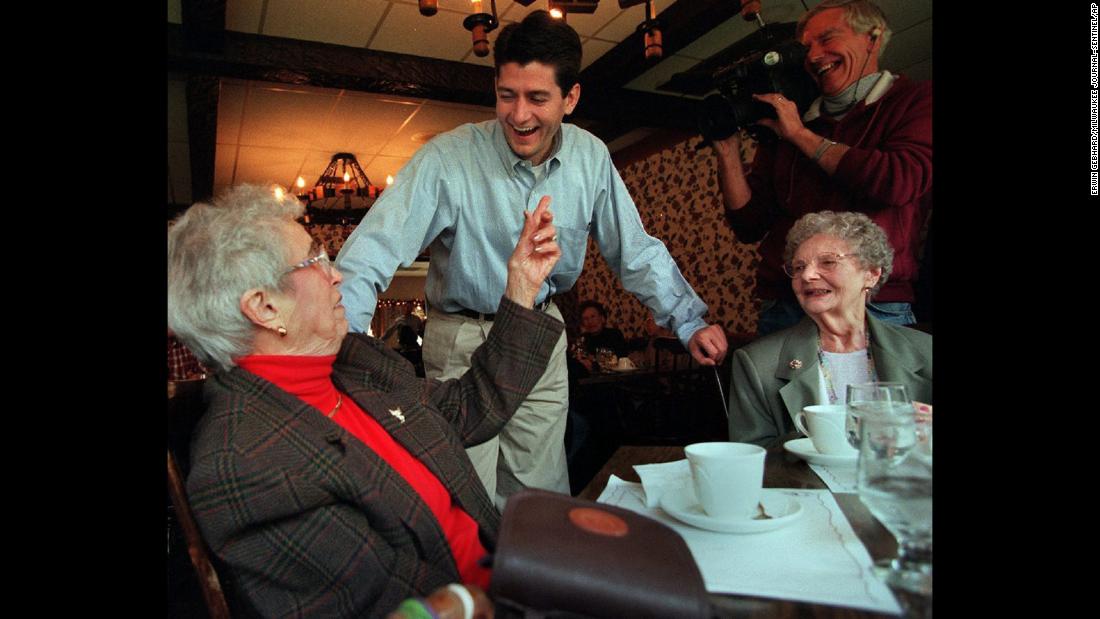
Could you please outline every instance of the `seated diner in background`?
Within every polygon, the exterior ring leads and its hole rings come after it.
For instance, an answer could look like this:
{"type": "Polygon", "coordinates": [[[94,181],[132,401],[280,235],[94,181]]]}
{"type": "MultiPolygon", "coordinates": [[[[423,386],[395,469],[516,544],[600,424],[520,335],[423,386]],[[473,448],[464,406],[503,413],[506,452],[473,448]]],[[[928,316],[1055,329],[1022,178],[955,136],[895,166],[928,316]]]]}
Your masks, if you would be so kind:
{"type": "Polygon", "coordinates": [[[590,372],[597,368],[598,352],[601,349],[611,352],[616,358],[626,356],[629,351],[625,338],[620,330],[606,325],[608,314],[606,308],[598,302],[593,300],[588,300],[581,303],[579,307],[581,320],[579,336],[575,346],[571,348],[574,359],[590,372]]]}
{"type": "Polygon", "coordinates": [[[196,203],[171,227],[168,237],[168,327],[214,371],[205,384],[206,411],[193,433],[187,494],[205,541],[226,569],[222,572],[239,602],[262,615],[383,616],[407,599],[455,582],[486,588],[492,572],[482,562],[494,547],[501,519],[464,450],[497,434],[542,375],[565,325],[533,307],[538,289],[560,256],[547,196],[529,213],[508,264],[507,285],[488,338],[474,353],[470,369],[461,378],[443,381],[418,379],[408,361],[373,337],[349,333],[339,288],[343,277],[297,219],[304,209],[294,197],[279,199],[268,189],[238,185],[210,204],[196,203]]]}
{"type": "Polygon", "coordinates": [[[866,304],[884,284],[892,269],[893,251],[883,230],[862,213],[824,211],[805,215],[793,225],[786,238],[784,269],[791,279],[793,291],[806,316],[797,325],[768,335],[734,351],[729,411],[729,440],[770,447],[785,442],[787,433],[796,432],[793,419],[806,405],[845,403],[847,385],[886,380],[904,383],[912,400],[932,403],[932,336],[916,329],[880,322],[866,311],[866,304]]]}

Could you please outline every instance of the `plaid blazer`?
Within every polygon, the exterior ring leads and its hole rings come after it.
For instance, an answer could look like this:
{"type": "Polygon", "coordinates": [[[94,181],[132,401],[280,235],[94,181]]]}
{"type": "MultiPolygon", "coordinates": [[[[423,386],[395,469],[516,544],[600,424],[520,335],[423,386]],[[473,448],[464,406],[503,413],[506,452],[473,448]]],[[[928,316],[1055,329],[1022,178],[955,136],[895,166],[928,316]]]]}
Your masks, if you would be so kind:
{"type": "MultiPolygon", "coordinates": [[[[240,368],[214,375],[205,388],[208,408],[195,430],[187,489],[196,518],[211,551],[227,566],[229,585],[254,609],[266,616],[385,616],[404,599],[459,580],[458,570],[439,524],[417,493],[379,456],[321,412],[270,383],[240,368]]],[[[442,382],[417,378],[410,363],[371,337],[354,333],[345,338],[334,368],[333,381],[435,475],[451,493],[452,500],[479,523],[481,542],[492,552],[501,520],[463,449],[495,436],[544,372],[564,325],[552,317],[502,299],[490,336],[474,353],[471,367],[461,378],[442,382]]]]}

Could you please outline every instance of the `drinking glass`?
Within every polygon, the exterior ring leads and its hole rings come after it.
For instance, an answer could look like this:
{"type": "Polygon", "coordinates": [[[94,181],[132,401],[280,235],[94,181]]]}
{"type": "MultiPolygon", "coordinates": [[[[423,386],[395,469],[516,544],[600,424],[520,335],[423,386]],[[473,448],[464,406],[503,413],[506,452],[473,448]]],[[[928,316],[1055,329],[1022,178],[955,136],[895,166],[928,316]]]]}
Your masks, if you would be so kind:
{"type": "Polygon", "coordinates": [[[858,495],[861,501],[897,540],[899,553],[896,558],[877,562],[875,571],[889,585],[924,595],[932,595],[932,504],[933,482],[931,419],[917,421],[911,409],[908,413],[881,415],[863,415],[860,419],[861,436],[857,478],[858,495]]]}
{"type": "Polygon", "coordinates": [[[615,353],[612,349],[604,348],[597,348],[596,350],[597,362],[601,369],[607,371],[615,367],[617,360],[615,353]]]}
{"type": "Polygon", "coordinates": [[[866,414],[911,414],[913,411],[910,399],[904,384],[899,382],[873,382],[861,384],[848,384],[846,397],[847,411],[845,422],[845,431],[849,443],[857,450],[860,446],[860,418],[866,414]]]}

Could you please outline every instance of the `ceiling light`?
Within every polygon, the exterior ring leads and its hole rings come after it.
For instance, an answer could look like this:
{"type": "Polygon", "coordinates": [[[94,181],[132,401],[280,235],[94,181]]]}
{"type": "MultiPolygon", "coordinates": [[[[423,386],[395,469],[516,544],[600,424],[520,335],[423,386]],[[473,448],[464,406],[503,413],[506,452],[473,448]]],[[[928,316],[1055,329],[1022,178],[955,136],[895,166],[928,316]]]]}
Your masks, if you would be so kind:
{"type": "Polygon", "coordinates": [[[373,204],[382,188],[372,185],[353,153],[335,153],[313,186],[307,190],[304,178],[300,177],[296,180],[297,197],[306,204],[305,222],[332,223],[335,218],[344,222],[351,220],[357,222],[373,204]]]}
{"type": "Polygon", "coordinates": [[[663,56],[663,48],[661,26],[660,20],[656,18],[655,0],[618,0],[620,8],[623,9],[640,4],[645,3],[645,19],[636,30],[642,32],[644,37],[644,56],[646,60],[660,60],[663,56]]]}
{"type": "Polygon", "coordinates": [[[473,13],[465,18],[462,25],[472,33],[472,44],[475,55],[479,57],[486,57],[489,53],[488,33],[495,29],[499,23],[496,16],[495,0],[491,0],[492,6],[492,13],[485,13],[483,7],[483,0],[471,0],[473,13]]]}

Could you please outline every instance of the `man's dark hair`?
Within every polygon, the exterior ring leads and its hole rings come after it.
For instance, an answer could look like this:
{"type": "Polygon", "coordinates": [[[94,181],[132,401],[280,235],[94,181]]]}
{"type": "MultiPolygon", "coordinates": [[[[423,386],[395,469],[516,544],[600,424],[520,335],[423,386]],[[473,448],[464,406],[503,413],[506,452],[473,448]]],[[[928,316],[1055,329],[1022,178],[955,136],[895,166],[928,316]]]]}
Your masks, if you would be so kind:
{"type": "Polygon", "coordinates": [[[605,307],[599,302],[592,300],[583,301],[579,306],[578,314],[582,314],[587,308],[594,308],[599,312],[604,319],[607,319],[608,313],[605,307]]]}
{"type": "Polygon", "coordinates": [[[562,21],[553,18],[544,10],[538,10],[530,13],[522,22],[510,24],[501,30],[494,45],[494,60],[496,75],[499,76],[501,66],[512,61],[524,67],[534,61],[554,68],[556,81],[564,98],[579,79],[582,49],[579,35],[573,28],[562,21]]]}

